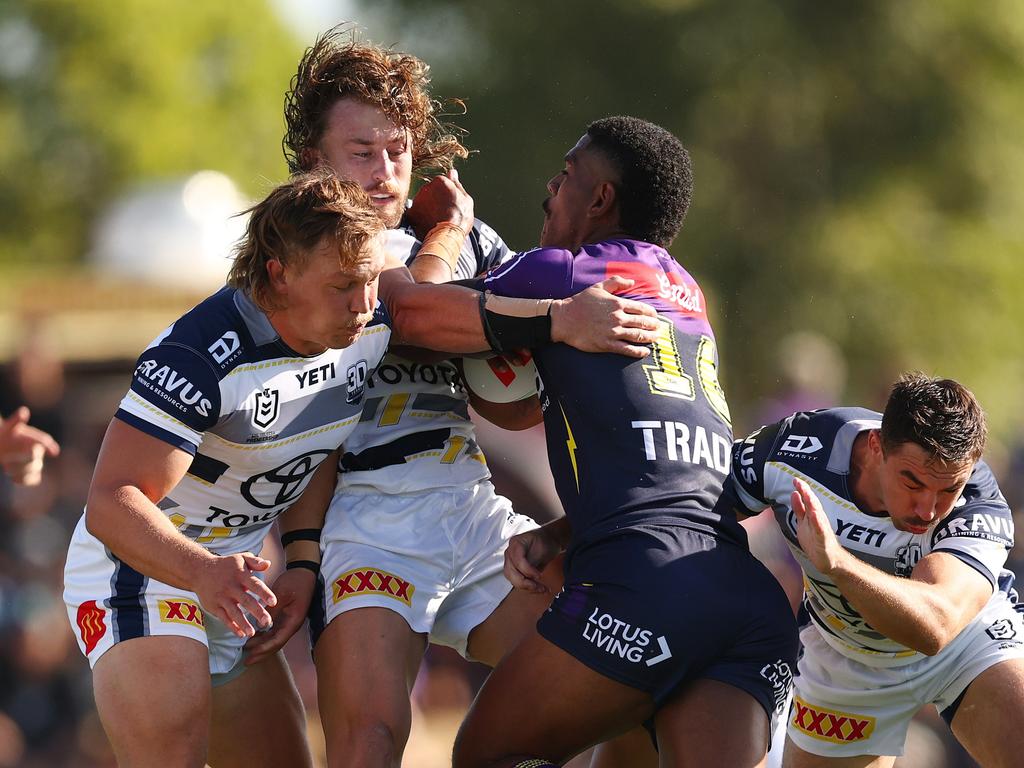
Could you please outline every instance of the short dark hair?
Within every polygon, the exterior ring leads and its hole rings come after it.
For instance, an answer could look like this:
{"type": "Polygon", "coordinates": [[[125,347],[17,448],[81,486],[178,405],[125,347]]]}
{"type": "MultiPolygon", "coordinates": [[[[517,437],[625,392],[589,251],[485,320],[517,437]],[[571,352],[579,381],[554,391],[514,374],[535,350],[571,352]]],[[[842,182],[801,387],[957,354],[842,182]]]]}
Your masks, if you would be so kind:
{"type": "Polygon", "coordinates": [[[630,236],[668,248],[682,225],[692,197],[693,178],[689,154],[678,138],[662,127],[636,117],[614,116],[592,122],[587,130],[592,146],[600,150],[612,163],[619,175],[618,200],[621,226],[630,236]]]}
{"type": "MultiPolygon", "coordinates": [[[[468,152],[456,136],[460,129],[437,120],[442,105],[431,98],[429,90],[429,66],[417,57],[359,40],[355,27],[342,23],[321,35],[302,57],[285,98],[286,131],[282,144],[290,172],[311,170],[310,151],[316,148],[324,133],[328,113],[337,101],[349,97],[377,107],[396,125],[408,129],[411,135],[413,171],[422,176],[429,170],[444,172],[451,169],[455,157],[467,158],[468,152]]],[[[449,101],[454,108],[465,110],[461,100],[454,99],[449,101]]]]}
{"type": "Polygon", "coordinates": [[[227,285],[245,291],[262,310],[271,311],[278,309],[271,292],[267,264],[271,259],[304,270],[313,250],[326,239],[336,245],[340,266],[345,269],[354,264],[363,253],[371,240],[382,233],[384,226],[365,191],[357,183],[341,179],[329,168],[321,166],[308,173],[295,175],[288,182],[277,187],[264,199],[245,212],[250,214],[245,235],[235,247],[233,261],[227,279],[227,285]]]}
{"type": "Polygon", "coordinates": [[[949,464],[959,464],[978,461],[984,451],[987,437],[987,427],[984,413],[972,392],[954,380],[929,377],[919,372],[904,374],[893,386],[882,418],[881,437],[883,450],[892,450],[907,442],[919,445],[936,461],[949,464]]]}

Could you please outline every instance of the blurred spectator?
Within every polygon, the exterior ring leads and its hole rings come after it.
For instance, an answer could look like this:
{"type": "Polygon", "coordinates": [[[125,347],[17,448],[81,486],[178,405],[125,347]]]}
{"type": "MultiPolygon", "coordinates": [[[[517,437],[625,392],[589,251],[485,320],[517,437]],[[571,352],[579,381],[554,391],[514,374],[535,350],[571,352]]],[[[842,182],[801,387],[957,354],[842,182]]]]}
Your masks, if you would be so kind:
{"type": "Polygon", "coordinates": [[[29,409],[22,406],[5,419],[0,419],[0,466],[15,483],[26,485],[37,485],[41,482],[43,466],[45,456],[55,456],[59,454],[59,446],[52,436],[43,431],[28,425],[30,414],[29,409]]]}

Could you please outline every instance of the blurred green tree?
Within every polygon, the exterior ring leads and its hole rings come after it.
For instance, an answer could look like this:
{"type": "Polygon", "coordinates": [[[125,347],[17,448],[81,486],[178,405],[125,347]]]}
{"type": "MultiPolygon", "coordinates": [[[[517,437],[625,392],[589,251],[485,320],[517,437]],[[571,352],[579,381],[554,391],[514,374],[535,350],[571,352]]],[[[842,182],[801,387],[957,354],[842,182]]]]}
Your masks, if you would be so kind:
{"type": "Polygon", "coordinates": [[[389,32],[368,34],[420,54],[434,65],[436,93],[466,98],[468,143],[479,152],[462,173],[480,212],[513,243],[526,248],[537,240],[544,184],[591,119],[610,114],[634,114],[661,123],[681,137],[695,159],[696,199],[672,253],[702,282],[717,319],[726,385],[742,428],[749,428],[755,400],[778,388],[778,341],[791,330],[813,329],[838,342],[850,362],[847,398],[877,406],[894,371],[912,367],[959,378],[976,390],[1001,430],[1018,417],[1024,349],[1024,303],[1016,299],[1024,287],[1024,150],[1019,127],[1024,119],[1024,16],[1012,0],[981,4],[964,0],[830,3],[687,0],[566,0],[543,4],[376,0],[371,6],[389,32]]]}
{"type": "Polygon", "coordinates": [[[264,0],[244,0],[232,3],[167,3],[154,0],[84,3],[73,0],[5,0],[0,7],[0,265],[58,265],[78,260],[87,246],[90,224],[111,198],[139,179],[184,175],[205,167],[225,172],[255,195],[287,173],[280,152],[283,95],[301,50],[264,0]]]}

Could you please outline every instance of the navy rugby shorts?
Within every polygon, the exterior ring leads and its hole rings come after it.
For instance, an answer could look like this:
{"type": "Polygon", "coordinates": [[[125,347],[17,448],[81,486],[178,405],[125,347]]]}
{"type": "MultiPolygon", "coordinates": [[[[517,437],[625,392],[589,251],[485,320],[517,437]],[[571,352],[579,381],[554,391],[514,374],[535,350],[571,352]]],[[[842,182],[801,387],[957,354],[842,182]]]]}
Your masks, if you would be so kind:
{"type": "Polygon", "coordinates": [[[658,709],[686,682],[706,678],[730,684],[753,695],[773,722],[785,704],[796,662],[798,639],[796,624],[787,597],[771,573],[744,548],[683,527],[651,525],[623,530],[569,551],[564,587],[537,625],[541,635],[602,675],[651,694],[658,709]]]}

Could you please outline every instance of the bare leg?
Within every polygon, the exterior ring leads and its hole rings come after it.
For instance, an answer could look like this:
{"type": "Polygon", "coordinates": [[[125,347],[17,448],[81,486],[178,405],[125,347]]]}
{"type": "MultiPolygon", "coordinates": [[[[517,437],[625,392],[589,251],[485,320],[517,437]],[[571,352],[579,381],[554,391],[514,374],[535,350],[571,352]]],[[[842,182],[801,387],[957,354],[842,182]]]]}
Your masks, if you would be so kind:
{"type": "Polygon", "coordinates": [[[209,653],[203,644],[190,638],[171,636],[148,636],[117,643],[98,660],[93,671],[94,694],[100,718],[121,768],[176,766],[202,768],[206,762],[211,707],[209,653]]]}
{"type": "Polygon", "coordinates": [[[703,766],[719,765],[734,768],[753,768],[764,765],[769,739],[770,721],[762,706],[748,693],[736,687],[714,680],[703,679],[686,686],[660,709],[656,718],[656,725],[661,766],[676,768],[699,768],[703,766]]]}
{"type": "Polygon", "coordinates": [[[542,580],[549,590],[545,595],[513,588],[492,613],[480,624],[471,631],[468,640],[467,652],[471,658],[493,667],[503,658],[525,637],[530,633],[561,587],[563,568],[563,556],[560,555],[542,571],[542,580]]]}
{"type": "Polygon", "coordinates": [[[645,728],[640,727],[632,730],[616,738],[596,746],[589,768],[657,768],[659,761],[659,756],[653,745],[650,734],[645,728]]]}
{"type": "Polygon", "coordinates": [[[332,620],[318,640],[315,650],[319,704],[326,740],[329,766],[399,767],[411,727],[410,695],[426,645],[426,636],[413,632],[401,615],[384,608],[368,607],[347,611],[332,620]]]}
{"type": "Polygon", "coordinates": [[[312,767],[312,760],[306,736],[304,710],[293,680],[282,653],[278,654],[250,667],[239,677],[224,685],[212,689],[213,713],[210,739],[209,762],[215,768],[247,768],[285,766],[312,767]]]}
{"type": "Polygon", "coordinates": [[[952,723],[952,730],[957,738],[980,764],[986,768],[1009,768],[1020,765],[1024,755],[1024,659],[1014,659],[1001,662],[985,670],[970,684],[952,723]]]}
{"type": "Polygon", "coordinates": [[[455,768],[505,767],[527,758],[543,758],[559,764],[603,739],[617,735],[650,715],[653,705],[647,694],[598,674],[532,630],[518,646],[498,664],[484,685],[469,712],[456,740],[453,762],[455,768]]]}

